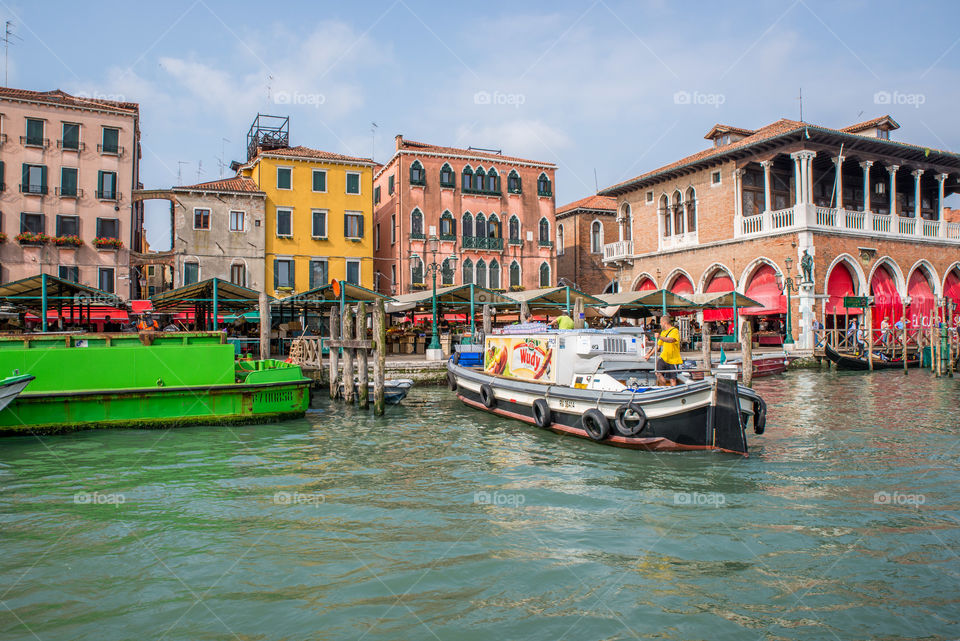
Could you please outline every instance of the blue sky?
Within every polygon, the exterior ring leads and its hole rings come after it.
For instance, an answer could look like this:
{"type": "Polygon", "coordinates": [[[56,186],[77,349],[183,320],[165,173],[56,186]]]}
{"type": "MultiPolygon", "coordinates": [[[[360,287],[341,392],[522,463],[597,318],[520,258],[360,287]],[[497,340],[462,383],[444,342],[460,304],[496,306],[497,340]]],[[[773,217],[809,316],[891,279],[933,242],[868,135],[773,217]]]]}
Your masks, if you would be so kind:
{"type": "MultiPolygon", "coordinates": [[[[9,85],[36,90],[63,89],[69,92],[135,101],[141,103],[143,158],[140,178],[148,189],[176,185],[180,169],[184,184],[220,177],[219,161],[244,160],[244,136],[256,112],[290,115],[292,143],[386,161],[392,151],[394,135],[445,145],[484,147],[556,163],[558,205],[594,193],[595,175],[601,188],[703,149],[703,136],[716,121],[754,129],[781,117],[798,118],[801,86],[805,121],[839,127],[888,112],[901,124],[896,139],[956,151],[960,145],[955,116],[959,105],[960,3],[953,1],[916,3],[806,0],[749,3],[612,1],[532,3],[320,2],[278,3],[192,1],[180,2],[0,2],[0,16],[13,22],[18,38],[10,50],[9,85]]],[[[164,217],[148,214],[148,236],[156,249],[163,249],[169,234],[164,217]]]]}

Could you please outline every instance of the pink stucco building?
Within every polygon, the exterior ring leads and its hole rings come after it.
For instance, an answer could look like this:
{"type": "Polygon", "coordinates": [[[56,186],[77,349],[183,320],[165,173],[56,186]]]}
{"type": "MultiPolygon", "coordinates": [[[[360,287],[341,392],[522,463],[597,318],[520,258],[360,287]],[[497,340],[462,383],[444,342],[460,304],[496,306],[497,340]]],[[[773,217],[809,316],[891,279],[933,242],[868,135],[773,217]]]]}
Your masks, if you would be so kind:
{"type": "Polygon", "coordinates": [[[42,92],[0,87],[0,230],[5,235],[0,247],[0,281],[9,282],[44,272],[110,291],[125,297],[132,295],[133,285],[129,268],[129,252],[141,250],[142,204],[132,200],[132,191],[139,186],[139,104],[77,97],[58,90],[42,92]]]}

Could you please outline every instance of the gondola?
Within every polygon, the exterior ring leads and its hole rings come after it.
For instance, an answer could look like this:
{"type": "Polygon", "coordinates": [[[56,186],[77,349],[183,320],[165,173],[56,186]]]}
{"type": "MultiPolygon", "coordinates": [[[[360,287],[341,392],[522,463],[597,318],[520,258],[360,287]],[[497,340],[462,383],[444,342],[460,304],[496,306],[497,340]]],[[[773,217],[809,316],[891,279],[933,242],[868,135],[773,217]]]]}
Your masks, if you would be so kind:
{"type": "MultiPolygon", "coordinates": [[[[836,364],[839,369],[861,371],[870,370],[867,357],[850,354],[839,353],[827,345],[824,348],[826,357],[832,362],[836,364]]],[[[879,357],[875,356],[873,363],[873,369],[902,369],[904,365],[903,359],[899,357],[891,360],[883,360],[879,357]]],[[[920,362],[919,358],[915,356],[912,358],[907,358],[907,367],[918,367],[920,362]]]]}

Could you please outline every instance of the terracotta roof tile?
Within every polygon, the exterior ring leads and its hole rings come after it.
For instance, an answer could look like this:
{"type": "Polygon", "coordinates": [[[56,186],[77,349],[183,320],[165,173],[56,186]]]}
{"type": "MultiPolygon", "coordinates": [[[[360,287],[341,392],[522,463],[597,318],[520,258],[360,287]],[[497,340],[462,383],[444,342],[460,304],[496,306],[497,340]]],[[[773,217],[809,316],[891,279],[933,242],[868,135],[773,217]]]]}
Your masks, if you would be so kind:
{"type": "Polygon", "coordinates": [[[879,117],[840,129],[839,131],[850,133],[857,133],[866,129],[872,128],[882,123],[887,122],[891,125],[890,129],[894,130],[900,128],[900,125],[888,115],[884,115],[879,117]]]}
{"type": "Polygon", "coordinates": [[[593,210],[604,210],[615,211],[617,206],[617,200],[612,197],[597,195],[592,195],[557,208],[556,213],[558,215],[573,211],[578,209],[593,210]]]}
{"type": "Polygon", "coordinates": [[[302,146],[265,150],[260,152],[261,155],[273,155],[341,161],[361,163],[375,165],[374,161],[369,158],[354,157],[310,148],[302,146]]]}
{"type": "Polygon", "coordinates": [[[403,139],[401,138],[398,151],[422,151],[426,153],[431,153],[480,158],[504,162],[520,162],[544,166],[545,167],[556,167],[553,163],[503,155],[495,153],[461,148],[443,146],[403,139]]]}
{"type": "Polygon", "coordinates": [[[246,193],[262,193],[255,181],[248,177],[236,177],[205,182],[193,185],[179,186],[172,188],[173,191],[184,191],[188,190],[195,191],[241,192],[246,193]]]}
{"type": "Polygon", "coordinates": [[[704,137],[706,139],[713,139],[718,133],[732,133],[747,136],[754,134],[756,130],[745,129],[723,124],[717,123],[711,129],[704,137]]]}
{"type": "Polygon", "coordinates": [[[0,98],[6,98],[16,100],[24,100],[80,108],[94,108],[124,113],[136,114],[140,111],[138,103],[96,99],[74,96],[58,89],[51,91],[43,92],[5,87],[0,87],[0,98]]]}

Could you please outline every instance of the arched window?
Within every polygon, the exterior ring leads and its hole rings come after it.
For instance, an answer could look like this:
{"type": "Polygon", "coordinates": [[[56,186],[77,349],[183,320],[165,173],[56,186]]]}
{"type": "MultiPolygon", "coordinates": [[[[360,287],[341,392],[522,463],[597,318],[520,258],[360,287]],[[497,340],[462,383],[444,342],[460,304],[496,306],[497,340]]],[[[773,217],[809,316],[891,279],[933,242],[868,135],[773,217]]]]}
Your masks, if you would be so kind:
{"type": "Polygon", "coordinates": [[[473,235],[473,218],[470,212],[465,212],[462,217],[462,233],[464,237],[469,237],[473,235]]]}
{"type": "Polygon", "coordinates": [[[602,223],[598,220],[594,220],[591,225],[590,232],[591,252],[597,254],[602,253],[603,237],[603,232],[602,223]]]}
{"type": "Polygon", "coordinates": [[[516,215],[512,215],[509,221],[509,240],[511,244],[521,244],[520,229],[520,223],[519,219],[516,215]]]}
{"type": "Polygon", "coordinates": [[[414,254],[411,258],[411,283],[414,285],[423,285],[424,279],[423,260],[418,256],[414,254]]]}
{"type": "Polygon", "coordinates": [[[564,252],[564,228],[562,224],[558,224],[557,229],[557,254],[561,256],[564,252]]]}
{"type": "Polygon", "coordinates": [[[487,287],[487,269],[485,260],[481,259],[476,262],[475,277],[475,284],[480,286],[487,287]]]}
{"type": "Polygon", "coordinates": [[[632,211],[629,203],[623,203],[618,220],[621,240],[632,240],[632,211]]]}
{"type": "Polygon", "coordinates": [[[674,222],[673,228],[676,235],[682,235],[685,229],[683,203],[681,191],[675,190],[673,197],[673,206],[672,206],[674,222]]]}
{"type": "Polygon", "coordinates": [[[441,281],[444,286],[454,285],[454,269],[453,262],[448,258],[443,260],[441,271],[441,281]]]}
{"type": "Polygon", "coordinates": [[[542,217],[539,222],[539,243],[542,245],[549,245],[551,236],[550,229],[550,225],[548,220],[544,217],[542,217]]]}
{"type": "Polygon", "coordinates": [[[467,259],[463,262],[462,271],[462,284],[469,284],[474,282],[474,278],[473,263],[471,259],[467,259]]]}
{"type": "Polygon", "coordinates": [[[440,174],[440,187],[455,187],[455,181],[453,169],[447,162],[441,167],[440,174]]]}
{"type": "Polygon", "coordinates": [[[522,194],[522,184],[520,176],[516,170],[511,170],[508,175],[508,192],[512,194],[522,194]]]}
{"type": "Polygon", "coordinates": [[[552,196],[552,189],[551,182],[545,173],[541,173],[539,177],[538,176],[537,186],[538,196],[552,196]]]}
{"type": "Polygon", "coordinates": [[[494,212],[489,217],[487,226],[488,230],[488,234],[487,234],[489,238],[501,238],[501,224],[498,216],[494,212]]]}
{"type": "Polygon", "coordinates": [[[462,179],[461,190],[467,192],[472,191],[473,172],[472,168],[468,165],[463,168],[462,173],[462,179]]]}
{"type": "Polygon", "coordinates": [[[551,278],[550,267],[547,262],[543,262],[540,266],[539,271],[539,283],[541,288],[551,287],[551,278]]]}
{"type": "Polygon", "coordinates": [[[664,237],[668,237],[672,235],[671,231],[672,227],[671,223],[672,219],[668,198],[664,193],[660,198],[659,202],[658,213],[662,217],[664,222],[663,233],[664,237]]]}
{"type": "Polygon", "coordinates": [[[511,288],[521,288],[521,272],[519,263],[515,260],[511,264],[509,270],[509,283],[511,288]]]}
{"type": "Polygon", "coordinates": [[[425,185],[425,172],[423,167],[419,160],[415,160],[410,167],[410,184],[415,185],[425,185]]]}
{"type": "Polygon", "coordinates": [[[500,178],[495,168],[491,168],[487,175],[485,192],[494,193],[500,193],[500,178]]]}
{"type": "Polygon", "coordinates": [[[492,289],[500,289],[500,267],[499,262],[494,258],[489,265],[488,283],[488,287],[492,289]]]}
{"type": "Polygon", "coordinates": [[[423,222],[423,215],[419,208],[415,208],[411,214],[411,226],[410,237],[414,239],[424,239],[423,222]]]}
{"type": "Polygon", "coordinates": [[[686,228],[688,232],[694,232],[697,228],[697,209],[696,192],[692,186],[687,189],[685,201],[687,224],[686,228]]]}
{"type": "Polygon", "coordinates": [[[482,167],[478,167],[475,172],[474,176],[473,185],[473,191],[478,192],[483,192],[486,177],[486,173],[482,167]]]}
{"type": "Polygon", "coordinates": [[[455,227],[455,221],[452,214],[447,210],[442,213],[440,220],[439,231],[440,238],[443,240],[454,240],[456,234],[455,227]]]}
{"type": "Polygon", "coordinates": [[[475,236],[481,238],[486,238],[487,235],[486,220],[482,212],[478,212],[475,219],[475,236]]]}

